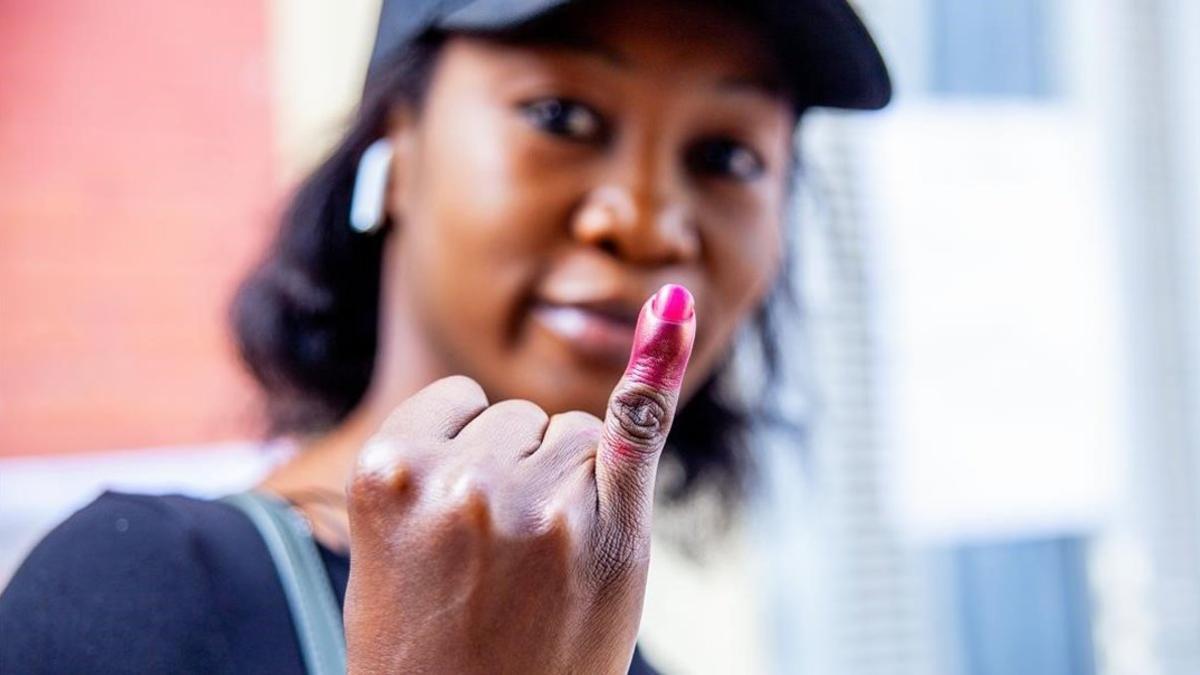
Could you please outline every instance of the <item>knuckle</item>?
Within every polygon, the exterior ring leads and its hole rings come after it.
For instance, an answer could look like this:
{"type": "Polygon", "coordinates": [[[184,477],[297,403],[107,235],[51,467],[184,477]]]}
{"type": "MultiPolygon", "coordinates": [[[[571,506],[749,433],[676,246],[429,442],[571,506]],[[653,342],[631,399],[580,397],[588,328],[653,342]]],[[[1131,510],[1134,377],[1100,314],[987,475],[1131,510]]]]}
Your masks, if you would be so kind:
{"type": "Polygon", "coordinates": [[[592,451],[596,448],[603,434],[604,422],[594,415],[581,411],[571,411],[556,414],[550,418],[537,453],[542,457],[566,460],[571,457],[578,457],[582,453],[592,451]]]}
{"type": "Polygon", "coordinates": [[[473,402],[482,400],[486,402],[486,395],[481,385],[473,379],[464,375],[451,375],[439,381],[446,394],[459,398],[473,402]]]}
{"type": "Polygon", "coordinates": [[[379,492],[388,491],[404,492],[410,485],[412,480],[412,468],[403,456],[403,444],[376,437],[369,441],[360,454],[349,486],[350,498],[362,498],[379,492]]]}
{"type": "Polygon", "coordinates": [[[398,453],[392,443],[377,435],[369,440],[359,452],[356,473],[361,474],[376,474],[385,471],[396,462],[398,453]]]}
{"type": "Polygon", "coordinates": [[[665,395],[650,387],[636,383],[615,393],[610,400],[609,410],[610,430],[626,441],[637,447],[652,447],[665,438],[670,424],[670,403],[665,395]]]}
{"type": "Polygon", "coordinates": [[[469,473],[461,476],[454,482],[449,499],[449,506],[448,510],[454,519],[477,530],[489,530],[492,516],[492,501],[486,483],[479,477],[469,473]]]}
{"type": "Polygon", "coordinates": [[[487,397],[481,385],[471,378],[463,375],[455,375],[438,380],[423,391],[432,399],[450,403],[452,407],[468,407],[483,408],[488,405],[487,397]]]}
{"type": "Polygon", "coordinates": [[[452,375],[441,378],[430,385],[430,388],[437,388],[449,392],[460,392],[465,394],[469,394],[477,391],[482,392],[482,389],[478,383],[470,377],[463,375],[452,375]]]}
{"type": "Polygon", "coordinates": [[[574,430],[587,430],[602,428],[603,422],[599,418],[592,414],[585,411],[574,410],[555,414],[550,419],[551,424],[565,429],[574,430]]]}
{"type": "Polygon", "coordinates": [[[455,504],[461,504],[481,499],[486,500],[488,491],[487,483],[475,468],[469,466],[460,468],[456,471],[450,471],[443,483],[449,501],[455,504]]]}
{"type": "Polygon", "coordinates": [[[469,494],[460,504],[460,515],[465,523],[480,531],[486,531],[490,529],[492,510],[490,502],[485,492],[479,491],[469,494]]]}
{"type": "Polygon", "coordinates": [[[518,418],[523,420],[527,420],[533,423],[545,423],[549,418],[547,413],[538,405],[531,401],[523,399],[509,399],[496,404],[492,407],[499,410],[506,417],[518,418]]]}
{"type": "Polygon", "coordinates": [[[600,437],[602,433],[604,425],[603,421],[589,413],[581,411],[571,411],[554,415],[550,420],[546,436],[555,439],[555,444],[562,447],[579,448],[586,446],[593,446],[600,437]]]}
{"type": "Polygon", "coordinates": [[[593,583],[599,588],[607,588],[621,583],[637,570],[640,558],[641,560],[639,543],[635,538],[610,534],[601,538],[594,548],[594,556],[591,574],[593,583]]]}
{"type": "Polygon", "coordinates": [[[416,476],[405,462],[396,462],[385,470],[355,471],[351,476],[346,486],[347,511],[353,523],[356,518],[359,522],[377,520],[385,514],[395,514],[397,509],[405,509],[412,504],[416,489],[416,476]]]}
{"type": "Polygon", "coordinates": [[[476,381],[469,377],[461,375],[452,375],[438,380],[428,385],[401,405],[401,409],[414,406],[422,410],[433,402],[451,402],[467,406],[487,406],[486,394],[482,388],[476,381]]]}
{"type": "Polygon", "coordinates": [[[536,520],[533,530],[533,534],[536,539],[552,543],[566,543],[570,538],[572,528],[570,515],[565,509],[558,507],[549,507],[536,520]]]}
{"type": "Polygon", "coordinates": [[[400,403],[394,408],[380,428],[381,434],[401,436],[406,434],[444,436],[446,431],[454,431],[458,429],[453,420],[470,417],[487,407],[487,398],[481,386],[469,377],[456,375],[436,380],[400,403]]]}

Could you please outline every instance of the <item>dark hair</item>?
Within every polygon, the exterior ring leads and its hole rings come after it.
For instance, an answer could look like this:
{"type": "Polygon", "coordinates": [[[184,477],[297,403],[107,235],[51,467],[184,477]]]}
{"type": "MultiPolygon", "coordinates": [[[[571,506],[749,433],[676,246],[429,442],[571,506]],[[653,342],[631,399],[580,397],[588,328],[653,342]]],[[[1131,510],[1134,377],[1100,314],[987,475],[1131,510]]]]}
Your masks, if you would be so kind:
{"type": "MultiPolygon", "coordinates": [[[[444,36],[432,32],[398,50],[368,81],[361,106],[341,142],[296,191],[268,252],[241,285],[232,304],[232,321],[241,357],[265,393],[270,435],[307,435],[327,431],[343,420],[360,401],[369,386],[376,354],[383,237],[354,233],[348,221],[357,164],[366,147],[385,133],[389,113],[398,105],[407,105],[417,116],[444,36]]],[[[735,392],[731,360],[727,360],[677,413],[664,456],[677,470],[665,472],[667,501],[678,501],[702,488],[712,488],[727,506],[735,506],[746,489],[751,467],[747,437],[755,421],[779,421],[764,403],[770,400],[780,371],[780,354],[773,325],[772,306],[793,306],[785,261],[784,274],[753,322],[763,362],[763,390],[752,398],[735,392]]]]}

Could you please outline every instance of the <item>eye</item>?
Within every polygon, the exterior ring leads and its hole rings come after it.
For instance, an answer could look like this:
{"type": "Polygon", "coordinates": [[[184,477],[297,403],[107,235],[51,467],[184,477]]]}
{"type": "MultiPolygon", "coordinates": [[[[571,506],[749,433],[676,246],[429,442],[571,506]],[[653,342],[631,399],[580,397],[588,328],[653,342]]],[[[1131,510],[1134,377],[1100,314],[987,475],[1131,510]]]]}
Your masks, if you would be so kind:
{"type": "Polygon", "coordinates": [[[765,166],[759,155],[744,144],[729,138],[714,138],[703,140],[695,144],[687,154],[687,163],[690,169],[701,175],[728,178],[744,182],[753,180],[763,173],[765,166]]]}
{"type": "Polygon", "coordinates": [[[521,110],[524,117],[537,128],[553,135],[576,141],[584,142],[601,140],[604,134],[604,121],[595,110],[580,102],[563,98],[546,98],[536,100],[522,105],[521,110]]]}

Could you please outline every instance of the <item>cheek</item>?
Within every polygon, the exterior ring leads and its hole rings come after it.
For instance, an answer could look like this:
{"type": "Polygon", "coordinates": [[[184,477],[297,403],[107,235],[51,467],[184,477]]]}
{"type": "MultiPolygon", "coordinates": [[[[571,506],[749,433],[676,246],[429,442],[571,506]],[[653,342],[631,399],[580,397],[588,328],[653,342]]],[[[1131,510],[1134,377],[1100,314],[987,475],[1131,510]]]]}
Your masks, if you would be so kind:
{"type": "Polygon", "coordinates": [[[503,112],[481,104],[462,103],[447,110],[431,109],[412,175],[420,178],[400,225],[407,228],[401,248],[416,280],[415,292],[436,339],[454,353],[447,355],[461,364],[498,360],[512,344],[515,326],[532,283],[542,271],[562,231],[562,224],[572,202],[565,178],[549,173],[507,128],[503,112]]]}
{"type": "Polygon", "coordinates": [[[547,155],[545,148],[533,141],[514,111],[495,101],[484,98],[458,101],[447,110],[433,110],[423,146],[424,190],[435,222],[466,245],[473,243],[497,259],[517,257],[532,249],[541,248],[561,233],[561,226],[578,193],[579,170],[570,171],[547,155]]]}
{"type": "Polygon", "coordinates": [[[706,265],[710,271],[708,307],[698,328],[697,345],[698,357],[706,367],[715,363],[727,353],[740,326],[749,320],[765,299],[779,273],[782,261],[782,221],[778,218],[764,218],[760,223],[742,223],[740,227],[723,227],[710,235],[706,265]]]}
{"type": "Polygon", "coordinates": [[[722,281],[725,300],[747,312],[759,306],[772,286],[782,265],[783,243],[781,233],[782,223],[774,222],[756,236],[745,237],[742,248],[731,245],[726,248],[728,259],[722,268],[725,272],[722,281]]]}

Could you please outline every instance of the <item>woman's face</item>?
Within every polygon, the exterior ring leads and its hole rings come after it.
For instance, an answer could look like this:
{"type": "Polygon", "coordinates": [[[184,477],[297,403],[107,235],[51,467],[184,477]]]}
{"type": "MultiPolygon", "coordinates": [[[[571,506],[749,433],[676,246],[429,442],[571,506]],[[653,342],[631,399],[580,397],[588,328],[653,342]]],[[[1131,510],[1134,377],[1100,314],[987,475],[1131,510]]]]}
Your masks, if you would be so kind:
{"type": "Polygon", "coordinates": [[[646,298],[666,282],[683,284],[695,294],[698,332],[683,394],[687,398],[728,353],[736,330],[761,303],[777,272],[794,115],[791,104],[762,85],[772,65],[756,45],[755,33],[724,15],[666,4],[629,2],[579,11],[570,23],[579,36],[562,44],[530,46],[455,36],[444,46],[419,118],[401,115],[391,134],[398,148],[389,207],[394,225],[385,258],[385,314],[405,311],[442,371],[465,374],[479,381],[492,400],[526,397],[552,412],[578,408],[600,415],[629,355],[636,314],[646,298]]]}

